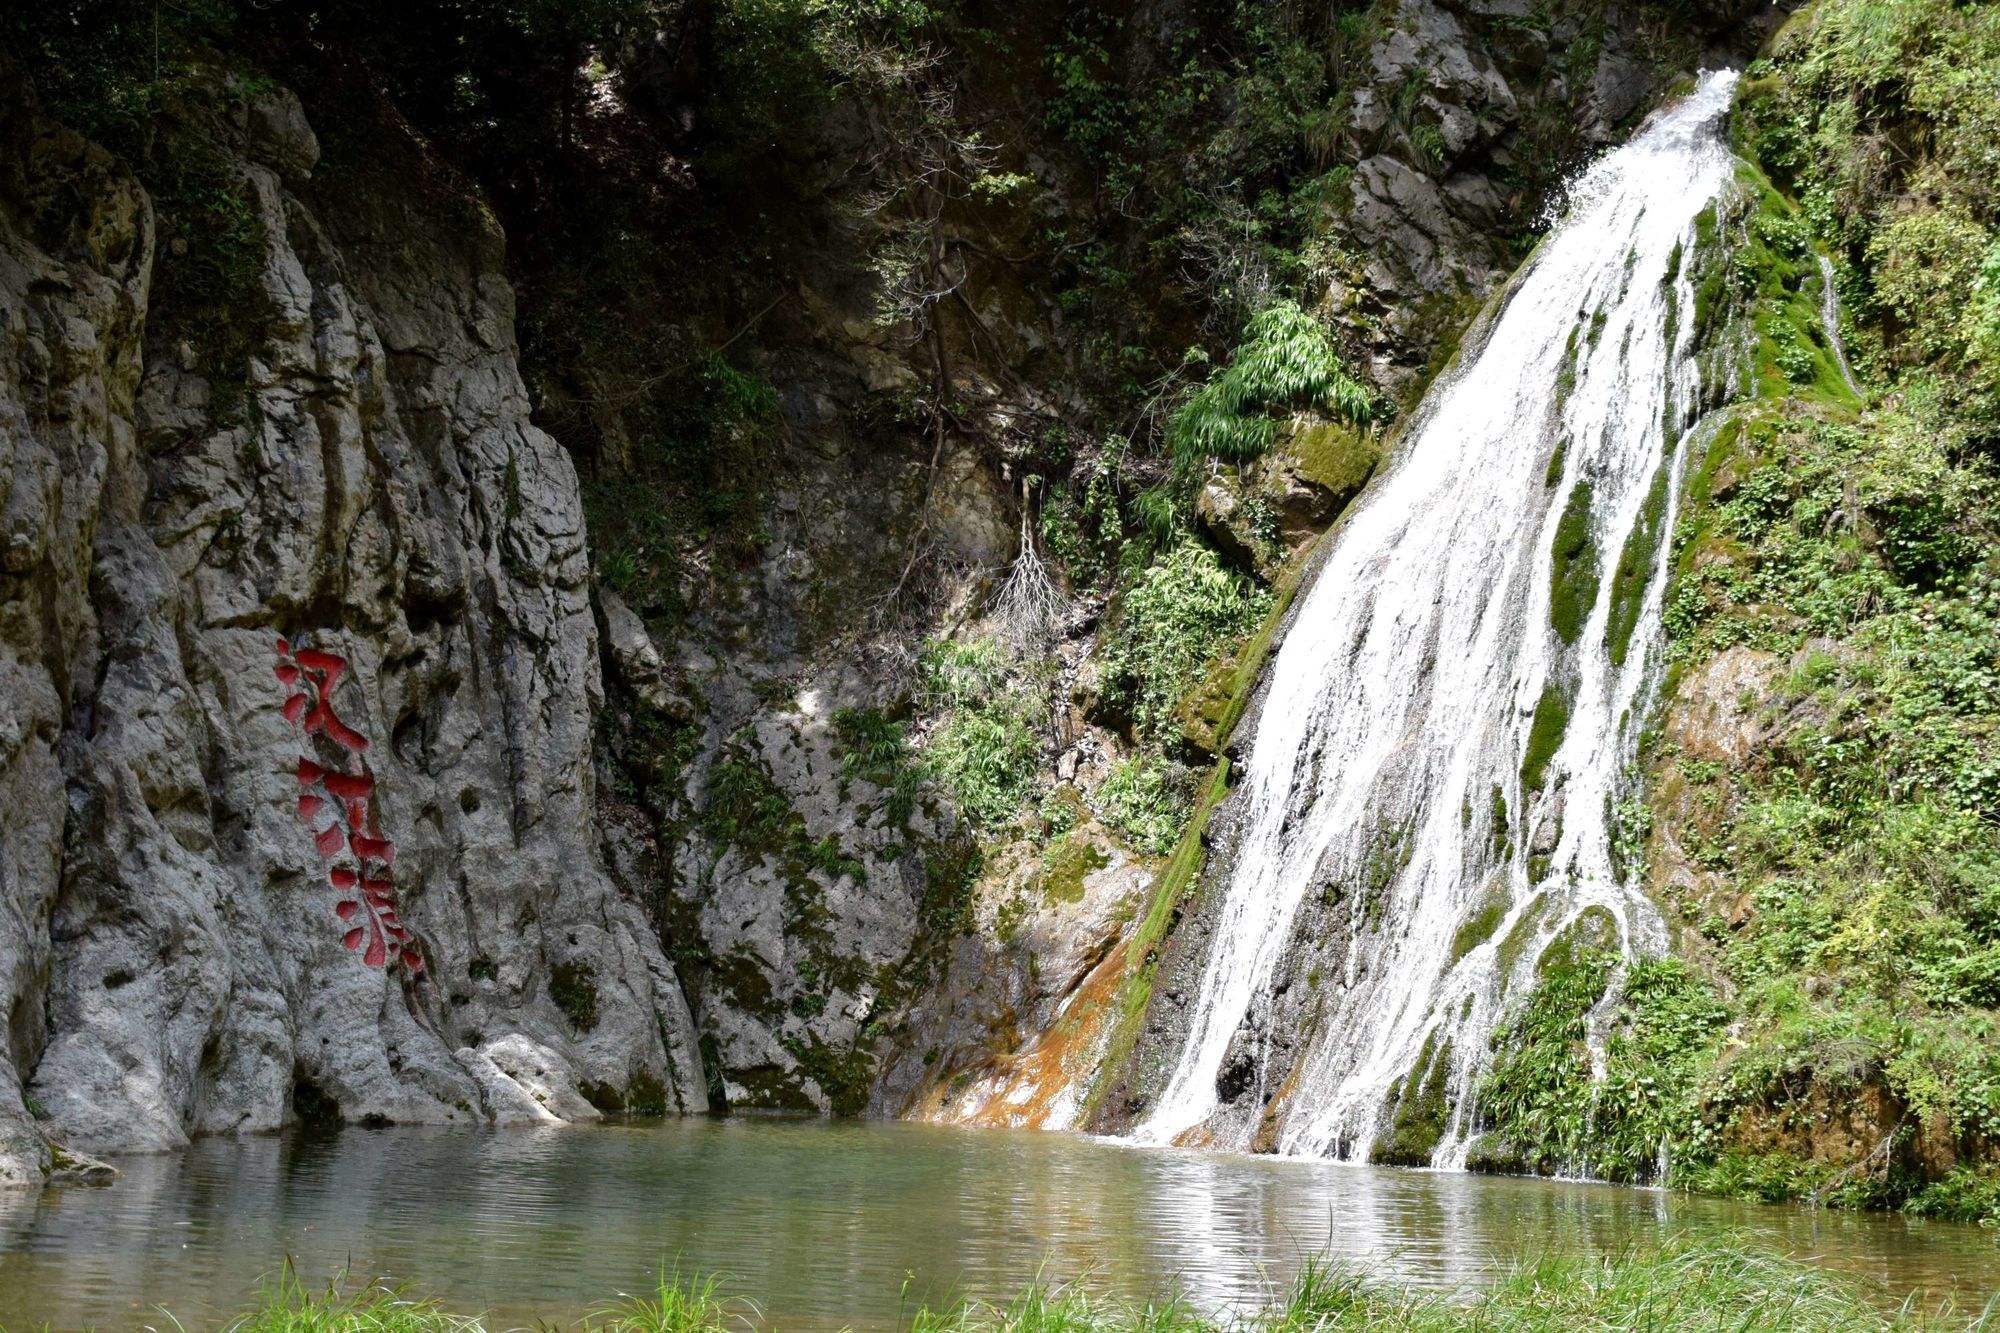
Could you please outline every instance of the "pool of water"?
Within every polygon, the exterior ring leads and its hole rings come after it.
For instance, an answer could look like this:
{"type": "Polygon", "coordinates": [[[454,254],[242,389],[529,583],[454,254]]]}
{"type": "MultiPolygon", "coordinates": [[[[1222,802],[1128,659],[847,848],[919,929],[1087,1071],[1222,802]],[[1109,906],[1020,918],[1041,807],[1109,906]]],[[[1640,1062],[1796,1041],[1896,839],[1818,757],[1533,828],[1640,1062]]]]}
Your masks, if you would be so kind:
{"type": "Polygon", "coordinates": [[[1605,1252],[1683,1231],[1724,1234],[1816,1261],[1874,1284],[1889,1298],[1918,1289],[1978,1306],[2000,1289],[2000,1248],[1979,1228],[1682,1198],[1654,1191],[1136,1148],[1074,1136],[900,1125],[729,1119],[517,1131],[355,1130],[317,1139],[203,1140],[182,1156],[126,1159],[118,1184],[0,1199],[0,1324],[127,1327],[159,1322],[162,1309],[196,1329],[238,1310],[289,1256],[307,1278],[381,1277],[504,1321],[573,1317],[617,1292],[643,1289],[661,1268],[721,1274],[778,1329],[893,1328],[901,1310],[960,1297],[1004,1299],[1035,1278],[1081,1278],[1111,1293],[1144,1298],[1179,1291],[1206,1308],[1255,1305],[1314,1254],[1359,1263],[1378,1276],[1439,1288],[1467,1288],[1518,1256],[1551,1250],[1605,1252]]]}

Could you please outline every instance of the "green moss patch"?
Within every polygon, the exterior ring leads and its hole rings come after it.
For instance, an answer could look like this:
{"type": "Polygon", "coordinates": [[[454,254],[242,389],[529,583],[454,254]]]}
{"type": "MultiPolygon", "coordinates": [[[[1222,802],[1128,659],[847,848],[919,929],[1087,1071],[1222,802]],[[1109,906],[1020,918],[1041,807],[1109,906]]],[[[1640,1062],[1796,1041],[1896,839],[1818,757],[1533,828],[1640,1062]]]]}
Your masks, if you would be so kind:
{"type": "Polygon", "coordinates": [[[1446,1099],[1452,1049],[1449,1040],[1438,1044],[1435,1030],[1425,1041],[1418,1060],[1396,1094],[1389,1135],[1372,1147],[1371,1160],[1381,1165],[1427,1166],[1445,1132],[1448,1110],[1446,1099]]]}
{"type": "Polygon", "coordinates": [[[1380,459],[1380,447],[1375,438],[1361,429],[1345,423],[1316,421],[1301,426],[1292,433],[1286,451],[1294,461],[1296,473],[1308,483],[1338,495],[1349,495],[1359,490],[1371,476],[1380,459]]]}
{"type": "Polygon", "coordinates": [[[1504,888],[1495,884],[1485,891],[1472,912],[1460,925],[1454,936],[1451,947],[1450,962],[1455,964],[1491,938],[1506,915],[1510,904],[1504,888]]]}
{"type": "Polygon", "coordinates": [[[1039,883],[1042,896],[1049,902],[1078,902],[1084,895],[1084,882],[1090,874],[1110,864],[1110,857],[1084,833],[1078,831],[1071,833],[1050,848],[1044,855],[1039,883]]]}
{"type": "Polygon", "coordinates": [[[549,992],[551,999],[575,1028],[581,1032],[593,1031],[599,1020],[599,996],[592,969],[585,963],[572,961],[556,965],[550,972],[549,992]]]}
{"type": "Polygon", "coordinates": [[[1538,702],[1532,719],[1521,771],[1522,791],[1532,793],[1542,788],[1546,780],[1549,765],[1560,746],[1566,732],[1572,706],[1569,691],[1560,685],[1552,684],[1545,688],[1538,702]]]}
{"type": "Polygon", "coordinates": [[[1567,644],[1575,643],[1595,602],[1599,584],[1598,560],[1592,534],[1593,487],[1588,480],[1576,482],[1563,508],[1553,540],[1550,609],[1550,621],[1560,639],[1567,644]]]}
{"type": "Polygon", "coordinates": [[[1502,979],[1511,977],[1536,935],[1547,909],[1547,894],[1538,892],[1530,901],[1526,909],[1522,912],[1497,949],[1497,965],[1502,979]]]}
{"type": "Polygon", "coordinates": [[[1669,459],[1660,465],[1637,518],[1623,546],[1614,574],[1606,630],[1608,656],[1614,665],[1622,666],[1626,661],[1634,633],[1641,617],[1646,592],[1657,566],[1673,465],[1669,459]]]}

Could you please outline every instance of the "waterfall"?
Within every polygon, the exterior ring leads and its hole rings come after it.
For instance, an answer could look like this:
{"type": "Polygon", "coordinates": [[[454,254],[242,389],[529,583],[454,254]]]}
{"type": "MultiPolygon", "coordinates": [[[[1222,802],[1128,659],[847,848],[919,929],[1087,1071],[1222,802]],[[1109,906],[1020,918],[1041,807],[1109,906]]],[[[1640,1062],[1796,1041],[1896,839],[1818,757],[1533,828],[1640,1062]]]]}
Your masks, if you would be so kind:
{"type": "Polygon", "coordinates": [[[1734,166],[1719,134],[1736,75],[1708,73],[1693,92],[1576,180],[1560,219],[1406,428],[1391,465],[1344,521],[1276,659],[1245,767],[1235,852],[1185,1042],[1164,1090],[1134,1135],[1148,1142],[1189,1141],[1219,1120],[1218,1074],[1235,1041],[1254,1051],[1307,893],[1333,903],[1347,933],[1336,975],[1317,982],[1320,1010],[1276,1114],[1278,1151],[1365,1159],[1387,1125],[1397,1091],[1441,1079],[1450,1121],[1430,1160],[1462,1166],[1490,1035],[1530,984],[1542,948],[1587,912],[1629,957],[1665,948],[1658,914],[1618,869],[1613,830],[1658,669],[1657,636],[1679,471],[1698,397],[1688,272],[1697,214],[1731,182],[1734,166]]]}
{"type": "Polygon", "coordinates": [[[1821,299],[1820,316],[1823,329],[1844,384],[1857,399],[1865,400],[1865,395],[1852,372],[1840,330],[1839,319],[1839,304],[1834,267],[1826,255],[1818,255],[1817,260],[1821,281],[1821,299]]]}

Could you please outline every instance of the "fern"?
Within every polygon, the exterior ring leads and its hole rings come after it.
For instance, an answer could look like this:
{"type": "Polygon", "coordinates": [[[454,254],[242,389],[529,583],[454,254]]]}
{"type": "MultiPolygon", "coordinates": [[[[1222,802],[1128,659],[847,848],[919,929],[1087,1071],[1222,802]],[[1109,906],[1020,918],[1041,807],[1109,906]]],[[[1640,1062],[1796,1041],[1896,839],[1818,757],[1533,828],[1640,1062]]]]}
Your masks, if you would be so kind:
{"type": "Polygon", "coordinates": [[[1293,302],[1282,301],[1266,308],[1250,320],[1228,366],[1184,402],[1169,424],[1168,440],[1176,461],[1186,467],[1210,458],[1245,460],[1264,454],[1276,439],[1276,412],[1308,408],[1329,412],[1361,425],[1374,415],[1367,389],[1346,374],[1330,341],[1320,324],[1293,302]]]}

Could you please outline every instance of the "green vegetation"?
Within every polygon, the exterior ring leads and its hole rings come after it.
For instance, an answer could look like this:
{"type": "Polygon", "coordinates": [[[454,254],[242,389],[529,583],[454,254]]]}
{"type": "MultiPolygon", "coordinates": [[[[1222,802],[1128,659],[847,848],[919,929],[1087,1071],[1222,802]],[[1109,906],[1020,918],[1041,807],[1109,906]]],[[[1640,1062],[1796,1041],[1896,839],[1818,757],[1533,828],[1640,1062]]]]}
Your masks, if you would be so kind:
{"type": "Polygon", "coordinates": [[[1476,910],[1469,915],[1455,932],[1451,949],[1450,960],[1454,964],[1492,937],[1507,914],[1509,904],[1504,892],[1496,888],[1488,891],[1482,898],[1476,910]]]}
{"type": "MultiPolygon", "coordinates": [[[[1948,1304],[1887,1306],[1864,1288],[1811,1265],[1739,1245],[1671,1238],[1659,1247],[1598,1257],[1552,1256],[1521,1260],[1473,1295],[1401,1289],[1358,1270],[1312,1261],[1262,1310],[1212,1321],[1179,1299],[1137,1305],[1102,1296],[1083,1284],[1033,1285],[1005,1304],[966,1302],[911,1311],[898,1323],[913,1333],[1329,1333],[1335,1330],[1394,1329],[1409,1333],[1562,1333],[1581,1328],[1734,1333],[1781,1329],[1809,1333],[1911,1333],[1989,1327],[1990,1317],[1967,1314],[1948,1304]]],[[[384,1289],[314,1295],[290,1279],[229,1327],[244,1333],[473,1333],[490,1326],[480,1317],[448,1314],[433,1302],[407,1299],[384,1289]]],[[[662,1277],[651,1295],[619,1298],[574,1326],[592,1333],[714,1333],[762,1326],[754,1304],[724,1296],[715,1280],[662,1277]]]]}
{"type": "Polygon", "coordinates": [[[13,7],[0,20],[0,46],[30,67],[45,106],[65,122],[116,153],[149,191],[157,223],[149,327],[156,348],[190,348],[193,369],[209,383],[209,411],[220,424],[234,423],[244,407],[250,354],[259,346],[272,313],[262,282],[266,228],[250,184],[217,145],[228,117],[241,114],[248,97],[271,86],[224,53],[237,29],[236,7],[214,0],[194,0],[168,8],[132,0],[52,0],[46,4],[13,7]]]}
{"type": "MultiPolygon", "coordinates": [[[[492,1325],[481,1316],[450,1313],[434,1300],[411,1297],[394,1288],[373,1285],[346,1291],[331,1282],[324,1291],[309,1290],[289,1264],[277,1280],[267,1287],[255,1308],[230,1321],[228,1333],[482,1333],[492,1325]]],[[[712,1277],[684,1277],[662,1271],[650,1293],[618,1296],[575,1324],[578,1333],[709,1333],[751,1326],[756,1312],[752,1304],[722,1295],[720,1282],[712,1277]]]]}
{"type": "Polygon", "coordinates": [[[1210,815],[1229,790],[1230,760],[1219,758],[1168,862],[1158,877],[1145,914],[1126,938],[1125,972],[1118,991],[1118,1009],[1095,1076],[1085,1098],[1087,1107],[1095,1107],[1109,1091],[1114,1081],[1125,1075],[1151,995],[1159,961],[1159,949],[1178,917],[1183,899],[1196,886],[1206,862],[1205,834],[1210,815]]]}
{"type": "Polygon", "coordinates": [[[186,343],[195,353],[194,364],[209,381],[209,408],[218,421],[233,422],[244,406],[250,357],[259,346],[272,313],[261,279],[268,239],[250,187],[198,131],[189,130],[148,176],[159,218],[158,253],[151,298],[157,316],[152,323],[166,347],[186,343]]]}
{"type": "Polygon", "coordinates": [[[1560,747],[1568,726],[1571,704],[1569,689],[1557,683],[1544,687],[1533,715],[1521,772],[1523,792],[1531,793],[1540,790],[1546,781],[1548,766],[1560,747]]]}
{"type": "Polygon", "coordinates": [[[332,1283],[323,1292],[309,1289],[288,1265],[280,1277],[263,1292],[257,1307],[229,1323],[230,1333],[479,1333],[487,1326],[476,1316],[451,1314],[433,1300],[407,1297],[395,1289],[376,1286],[345,1292],[332,1283]]]}
{"type": "Polygon", "coordinates": [[[1226,368],[1186,400],[1170,422],[1166,436],[1176,459],[1185,467],[1210,458],[1237,461],[1258,457],[1270,448],[1276,436],[1276,412],[1309,408],[1324,411],[1358,424],[1367,422],[1373,412],[1367,390],[1347,376],[1324,329],[1294,302],[1276,302],[1251,319],[1226,368]]]}
{"type": "Polygon", "coordinates": [[[1653,1179],[1662,1142],[1687,1151],[1707,1140],[1701,1097],[1728,1013],[1702,979],[1678,958],[1635,962],[1624,977],[1618,1024],[1606,1044],[1604,1080],[1595,1081],[1585,1038],[1585,1023],[1611,977],[1618,957],[1603,931],[1580,939],[1575,926],[1549,948],[1538,965],[1538,983],[1510,1028],[1496,1037],[1497,1056],[1480,1089],[1481,1114],[1500,1129],[1477,1145],[1473,1164],[1489,1169],[1586,1171],[1600,1178],[1621,1181],[1653,1179]]]}
{"type": "Polygon", "coordinates": [[[891,823],[905,827],[917,806],[927,771],[909,746],[905,725],[876,710],[840,709],[832,719],[835,732],[842,745],[841,763],[843,780],[859,779],[889,792],[883,805],[891,823]]]}
{"type": "Polygon", "coordinates": [[[1073,903],[1083,899],[1085,879],[1093,872],[1109,864],[1109,856],[1087,836],[1079,832],[1073,832],[1050,846],[1043,858],[1040,885],[1043,897],[1051,903],[1073,903]]]}
{"type": "Polygon", "coordinates": [[[1473,1158],[1473,1166],[1539,1170],[1582,1169],[1595,1138],[1589,1117],[1596,1095],[1586,1042],[1586,1019],[1601,995],[1616,955],[1594,950],[1566,957],[1553,946],[1538,967],[1538,982],[1525,1009],[1495,1038],[1496,1058],[1480,1088],[1481,1114],[1502,1128],[1507,1144],[1519,1146],[1505,1156],[1500,1145],[1482,1140],[1473,1158]]]}
{"type": "Polygon", "coordinates": [[[1291,435],[1285,449],[1294,461],[1299,476],[1335,495],[1349,495],[1359,490],[1372,474],[1381,457],[1379,441],[1353,425],[1332,422],[1316,421],[1301,425],[1291,435]]]}
{"type": "Polygon", "coordinates": [[[2000,423],[2000,271],[1993,166],[2000,144],[1991,71],[2000,60],[2000,19],[1989,6],[1952,4],[1947,0],[1822,0],[1789,23],[1742,92],[1744,145],[1780,190],[1797,202],[1806,233],[1831,250],[1840,269],[1840,292],[1854,320],[1852,350],[1913,397],[1942,395],[1953,401],[1949,412],[1988,432],[2000,423]],[[1885,137],[1908,147],[1884,160],[1879,145],[1885,137]]]}
{"type": "Polygon", "coordinates": [[[1212,551],[1190,540],[1177,545],[1160,563],[1147,567],[1123,595],[1102,654],[1105,697],[1123,705],[1143,738],[1160,741],[1173,734],[1175,706],[1201,681],[1205,666],[1254,628],[1269,606],[1270,596],[1223,568],[1212,551]]]}
{"type": "Polygon", "coordinates": [[[1381,1164],[1427,1166],[1446,1128],[1446,1091],[1451,1070],[1452,1048],[1448,1041],[1438,1046],[1435,1031],[1427,1037],[1417,1060],[1401,1089],[1388,1098],[1394,1106],[1389,1134],[1372,1148],[1372,1160],[1381,1164]]]}
{"type": "Polygon", "coordinates": [[[1186,768],[1141,752],[1114,766],[1096,793],[1100,814],[1106,823],[1127,836],[1135,847],[1152,854],[1165,855],[1173,849],[1187,818],[1191,802],[1191,774],[1186,768]]]}
{"type": "Polygon", "coordinates": [[[585,479],[584,499],[599,581],[623,596],[635,611],[657,624],[672,624],[686,615],[690,564],[722,553],[739,559],[759,546],[757,529],[752,521],[776,430],[777,400],[771,385],[710,353],[657,379],[645,396],[625,405],[620,415],[630,439],[629,456],[585,479]]]}
{"type": "Polygon", "coordinates": [[[595,1028],[599,1018],[599,996],[592,968],[585,962],[571,961],[555,965],[550,971],[549,996],[579,1032],[588,1032],[595,1028]]]}
{"type": "MultiPolygon", "coordinates": [[[[2000,714],[2000,477],[1996,477],[1995,196],[1990,162],[2000,158],[1992,71],[2000,67],[2000,10],[1928,0],[1820,0],[1794,17],[1741,86],[1740,144],[1749,158],[1735,194],[1701,216],[1685,263],[1696,288],[1695,330],[1718,372],[1738,346],[1749,399],[1723,417],[1693,463],[1675,532],[1665,615],[1672,680],[1746,716],[1746,741],[1672,731],[1649,745],[1646,807],[1614,810],[1621,863],[1643,872],[1688,942],[1683,958],[1635,964],[1607,1017],[1606,1079],[1591,1080],[1580,1025],[1614,971],[1612,956],[1582,949],[1551,962],[1498,1048],[1481,1104],[1492,1131],[1480,1149],[1488,1166],[1535,1168],[1568,1161],[1615,1179],[1651,1176],[1663,1150],[1675,1185],[1773,1200],[1798,1198],[1964,1219],[2000,1217],[2000,714]],[[1821,325],[1818,251],[1830,255],[1862,398],[1844,383],[1821,325]],[[1746,649],[1728,686],[1703,676],[1724,651],[1746,649]]],[[[1630,634],[1627,606],[1649,574],[1628,543],[1613,586],[1612,649],[1630,634]]]]}
{"type": "Polygon", "coordinates": [[[1042,730],[1046,723],[1046,687],[1023,679],[991,639],[964,642],[942,641],[929,645],[922,661],[921,704],[942,718],[924,748],[925,762],[965,815],[984,830],[995,830],[1029,811],[1042,757],[1042,730]]]}
{"type": "Polygon", "coordinates": [[[1614,666],[1623,666],[1643,610],[1646,593],[1657,567],[1670,477],[1670,463],[1662,463],[1623,548],[1614,573],[1606,631],[1608,655],[1614,666]]]}

